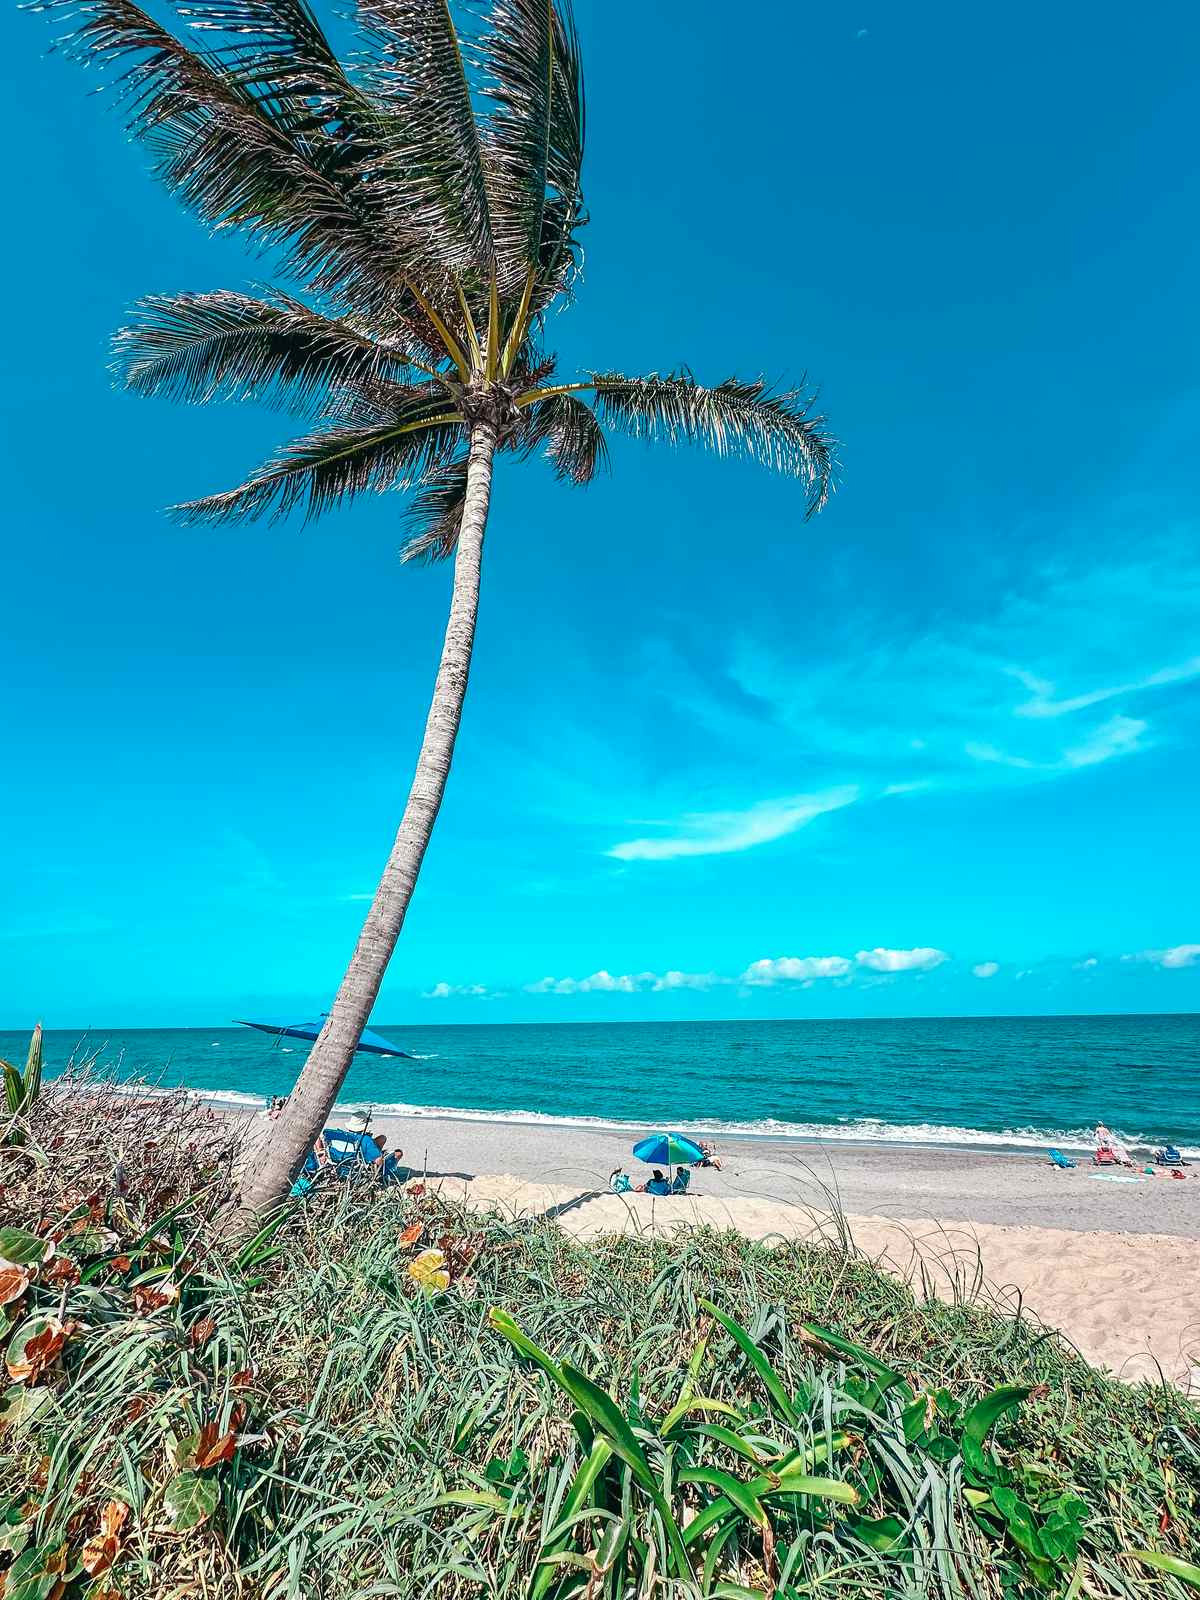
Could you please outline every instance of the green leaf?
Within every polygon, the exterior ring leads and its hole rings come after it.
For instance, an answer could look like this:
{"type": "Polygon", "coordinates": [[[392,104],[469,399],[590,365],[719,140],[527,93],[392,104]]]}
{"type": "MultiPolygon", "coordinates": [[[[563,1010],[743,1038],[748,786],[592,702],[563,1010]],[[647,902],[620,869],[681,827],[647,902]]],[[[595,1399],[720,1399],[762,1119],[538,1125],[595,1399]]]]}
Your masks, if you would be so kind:
{"type": "Polygon", "coordinates": [[[927,1429],[928,1409],[927,1396],[919,1395],[915,1400],[905,1407],[903,1414],[903,1430],[906,1444],[913,1445],[927,1429]]]}
{"type": "Polygon", "coordinates": [[[747,1484],[728,1473],[716,1468],[697,1467],[682,1470],[678,1475],[678,1482],[703,1484],[714,1488],[749,1520],[759,1527],[764,1529],[769,1525],[765,1509],[747,1484]]]}
{"type": "Polygon", "coordinates": [[[27,1545],[31,1536],[33,1526],[32,1521],[10,1523],[6,1521],[0,1525],[0,1552],[8,1553],[15,1556],[21,1553],[27,1545]]]}
{"type": "Polygon", "coordinates": [[[891,1387],[897,1387],[908,1402],[914,1398],[912,1390],[899,1373],[864,1348],[818,1326],[805,1323],[803,1326],[806,1332],[822,1343],[837,1351],[847,1359],[871,1372],[877,1380],[876,1386],[881,1394],[891,1387]]]}
{"type": "Polygon", "coordinates": [[[3,1226],[0,1230],[0,1258],[14,1265],[28,1265],[41,1262],[52,1253],[53,1247],[50,1242],[23,1229],[3,1226]]]}
{"type": "Polygon", "coordinates": [[[660,1429],[661,1436],[665,1437],[688,1415],[693,1412],[713,1412],[740,1419],[740,1415],[737,1408],[728,1403],[715,1398],[702,1396],[682,1397],[665,1417],[660,1429]]]}
{"type": "MultiPolygon", "coordinates": [[[[567,1522],[589,1502],[594,1486],[613,1454],[611,1445],[604,1439],[596,1439],[590,1452],[577,1472],[555,1527],[551,1529],[543,1545],[539,1561],[547,1561],[561,1551],[570,1531],[562,1532],[562,1524],[567,1522]]],[[[539,1568],[530,1591],[531,1600],[540,1600],[557,1576],[554,1566],[548,1564],[539,1568]]]]}
{"type": "Polygon", "coordinates": [[[726,1331],[742,1351],[774,1401],[784,1420],[790,1425],[795,1426],[797,1421],[796,1410],[782,1383],[770,1363],[748,1333],[741,1325],[721,1311],[710,1300],[699,1298],[698,1302],[726,1331]]]}
{"type": "Polygon", "coordinates": [[[562,1372],[557,1363],[539,1346],[530,1339],[508,1313],[497,1307],[489,1309],[488,1317],[491,1327],[516,1348],[518,1352],[539,1365],[566,1393],[571,1394],[563,1379],[562,1372]]]}
{"type": "Polygon", "coordinates": [[[1131,1550],[1124,1553],[1133,1559],[1158,1570],[1168,1573],[1192,1587],[1200,1589],[1200,1567],[1172,1555],[1154,1551],[1131,1550]]]}
{"type": "Polygon", "coordinates": [[[1002,1414],[1018,1406],[1032,1393],[1032,1387],[1025,1385],[1006,1385],[998,1388],[982,1399],[967,1412],[963,1425],[963,1441],[970,1439],[982,1448],[990,1431],[1002,1414]]]}
{"type": "Polygon", "coordinates": [[[1047,1555],[1039,1537],[1036,1520],[1031,1508],[1010,1488],[1004,1485],[997,1485],[992,1492],[992,1501],[1004,1518],[1010,1534],[1016,1544],[1030,1556],[1042,1559],[1047,1555]]]}
{"type": "MultiPolygon", "coordinates": [[[[807,1471],[818,1460],[824,1459],[827,1453],[823,1442],[808,1450],[795,1450],[783,1459],[774,1470],[764,1472],[750,1481],[748,1487],[757,1498],[764,1498],[775,1492],[809,1493],[816,1492],[851,1503],[857,1503],[857,1495],[851,1487],[833,1480],[806,1478],[807,1471]],[[799,1487],[802,1482],[834,1485],[838,1492],[834,1496],[826,1489],[816,1491],[799,1487]]],[[[703,1509],[687,1526],[684,1532],[684,1542],[690,1546],[731,1511],[733,1503],[725,1496],[720,1496],[703,1509]]],[[[851,1436],[843,1432],[833,1435],[832,1449],[836,1451],[845,1448],[851,1436]]]]}
{"type": "Polygon", "coordinates": [[[216,1508],[219,1496],[218,1486],[214,1478],[207,1478],[194,1471],[186,1470],[177,1474],[166,1487],[163,1502],[175,1531],[182,1532],[195,1528],[205,1521],[216,1508]]]}
{"type": "Polygon", "coordinates": [[[9,1429],[19,1430],[30,1421],[50,1403],[52,1395],[48,1387],[28,1388],[24,1385],[13,1384],[0,1397],[0,1436],[9,1429]]]}
{"type": "Polygon", "coordinates": [[[62,1545],[56,1544],[28,1550],[19,1555],[7,1573],[4,1591],[5,1600],[44,1600],[59,1584],[63,1574],[58,1571],[47,1571],[46,1563],[58,1555],[62,1545]]]}
{"type": "Polygon", "coordinates": [[[891,1550],[904,1535],[906,1523],[894,1514],[873,1519],[860,1517],[846,1519],[840,1526],[871,1549],[881,1553],[891,1550]]]}
{"type": "Polygon", "coordinates": [[[9,1115],[15,1116],[20,1112],[23,1095],[23,1083],[20,1073],[11,1063],[3,1060],[0,1064],[4,1077],[6,1104],[9,1115]]]}
{"type": "Polygon", "coordinates": [[[843,1481],[811,1476],[802,1472],[784,1472],[769,1476],[769,1487],[758,1489],[759,1480],[754,1480],[754,1485],[758,1493],[764,1498],[782,1494],[798,1494],[830,1499],[849,1505],[856,1505],[860,1497],[852,1485],[843,1481]]]}
{"type": "Polygon", "coordinates": [[[658,1486],[641,1446],[626,1419],[610,1396],[574,1367],[564,1363],[560,1370],[562,1385],[598,1429],[609,1437],[614,1449],[631,1468],[641,1483],[649,1489],[657,1490],[658,1486]]]}
{"type": "Polygon", "coordinates": [[[24,1079],[24,1099],[22,1109],[28,1110],[36,1101],[39,1095],[42,1075],[43,1033],[42,1024],[39,1020],[34,1029],[28,1051],[24,1079]]]}
{"type": "Polygon", "coordinates": [[[764,1466],[769,1458],[764,1457],[752,1444],[734,1431],[719,1424],[701,1424],[693,1432],[712,1439],[759,1467],[764,1466]]]}

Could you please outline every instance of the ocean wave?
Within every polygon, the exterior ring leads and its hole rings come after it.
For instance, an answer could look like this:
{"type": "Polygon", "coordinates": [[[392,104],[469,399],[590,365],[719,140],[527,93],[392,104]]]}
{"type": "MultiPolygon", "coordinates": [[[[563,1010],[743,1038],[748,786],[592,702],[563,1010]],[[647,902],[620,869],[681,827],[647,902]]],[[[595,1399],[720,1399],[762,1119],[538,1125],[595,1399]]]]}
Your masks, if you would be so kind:
{"type": "MultiPolygon", "coordinates": [[[[1090,1152],[1096,1143],[1091,1128],[1045,1129],[1026,1127],[995,1130],[929,1123],[890,1123],[875,1119],[847,1119],[832,1123],[797,1123],[771,1117],[752,1120],[676,1120],[669,1123],[671,1131],[732,1139],[806,1143],[887,1144],[1005,1150],[1060,1148],[1065,1151],[1090,1152]]],[[[503,1110],[359,1100],[337,1103],[331,1116],[343,1120],[363,1117],[510,1124],[592,1130],[598,1133],[644,1134],[648,1129],[666,1127],[661,1120],[554,1114],[519,1109],[503,1110]]],[[[219,1109],[264,1111],[270,1096],[227,1089],[128,1085],[117,1090],[147,1098],[183,1094],[219,1109]]],[[[1116,1136],[1131,1147],[1155,1147],[1165,1142],[1163,1137],[1114,1128],[1116,1136]]],[[[1200,1147],[1180,1145],[1181,1155],[1200,1160],[1200,1147]]]]}
{"type": "MultiPolygon", "coordinates": [[[[671,1121],[670,1131],[752,1140],[920,1145],[1004,1149],[1056,1148],[1090,1152],[1096,1143],[1091,1128],[1047,1130],[1028,1127],[996,1130],[927,1123],[895,1124],[872,1119],[845,1120],[834,1123],[793,1123],[771,1117],[748,1121],[714,1119],[671,1121]]],[[[664,1128],[662,1121],[562,1115],[523,1110],[498,1110],[372,1102],[338,1103],[335,1111],[344,1116],[402,1117],[417,1120],[443,1120],[591,1129],[597,1131],[642,1134],[650,1127],[664,1128]]],[[[1155,1146],[1165,1142],[1160,1137],[1114,1129],[1116,1136],[1131,1146],[1155,1146]]],[[[1200,1159],[1200,1148],[1182,1146],[1181,1154],[1200,1159]]]]}

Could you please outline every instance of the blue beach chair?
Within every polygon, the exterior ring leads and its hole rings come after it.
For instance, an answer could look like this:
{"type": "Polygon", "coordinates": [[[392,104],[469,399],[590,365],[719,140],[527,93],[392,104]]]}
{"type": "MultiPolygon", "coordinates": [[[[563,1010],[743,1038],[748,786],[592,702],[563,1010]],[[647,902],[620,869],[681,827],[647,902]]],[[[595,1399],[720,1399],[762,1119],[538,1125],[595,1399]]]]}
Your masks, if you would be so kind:
{"type": "Polygon", "coordinates": [[[1169,1144],[1155,1153],[1155,1161],[1158,1165],[1175,1167],[1188,1164],[1175,1146],[1169,1144]]]}
{"type": "MultiPolygon", "coordinates": [[[[359,1167],[366,1167],[379,1160],[384,1153],[373,1138],[366,1132],[354,1132],[327,1127],[323,1134],[330,1165],[338,1178],[349,1179],[359,1167]]],[[[300,1195],[308,1192],[320,1169],[315,1153],[311,1151],[291,1191],[292,1195],[300,1195]]],[[[384,1182],[394,1183],[403,1181],[401,1169],[395,1156],[389,1153],[382,1162],[382,1177],[384,1182]]]]}
{"type": "Polygon", "coordinates": [[[1076,1161],[1064,1155],[1057,1149],[1050,1149],[1049,1156],[1051,1162],[1055,1167],[1064,1170],[1074,1169],[1077,1165],[1076,1161]]]}

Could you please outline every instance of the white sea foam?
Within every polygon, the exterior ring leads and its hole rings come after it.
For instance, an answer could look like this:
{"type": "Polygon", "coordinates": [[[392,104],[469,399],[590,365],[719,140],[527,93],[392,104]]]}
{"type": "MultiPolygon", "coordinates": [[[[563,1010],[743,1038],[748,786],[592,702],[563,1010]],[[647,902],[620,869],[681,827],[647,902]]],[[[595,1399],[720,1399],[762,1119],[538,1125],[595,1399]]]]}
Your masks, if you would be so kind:
{"type": "MultiPolygon", "coordinates": [[[[1089,1128],[1048,1130],[1029,1127],[993,1130],[927,1123],[895,1124],[872,1119],[846,1120],[833,1123],[794,1123],[771,1117],[752,1121],[675,1119],[669,1122],[670,1131],[752,1140],[911,1145],[1005,1150],[1058,1148],[1065,1151],[1090,1152],[1094,1147],[1094,1132],[1089,1128]]],[[[560,1115],[523,1110],[495,1110],[447,1106],[424,1106],[398,1102],[355,1101],[337,1103],[332,1114],[338,1118],[385,1117],[590,1129],[600,1132],[642,1134],[652,1126],[665,1128],[663,1121],[560,1115]]],[[[181,1092],[215,1107],[242,1111],[263,1109],[270,1096],[223,1089],[187,1088],[181,1092]]],[[[1162,1137],[1114,1128],[1115,1135],[1129,1146],[1156,1146],[1163,1143],[1162,1137]]],[[[180,1089],[129,1085],[122,1091],[146,1098],[180,1093],[180,1089]]],[[[1180,1154],[1190,1159],[1200,1159],[1200,1147],[1183,1145],[1180,1154]]]]}
{"type": "MultiPolygon", "coordinates": [[[[672,1119],[669,1124],[672,1131],[751,1139],[923,1145],[1004,1149],[1055,1148],[1077,1151],[1092,1151],[1095,1142],[1092,1129],[1046,1130],[1028,1127],[998,1131],[930,1123],[896,1124],[869,1119],[847,1120],[834,1123],[793,1123],[771,1117],[752,1121],[672,1119]]],[[[627,1119],[560,1115],[522,1110],[495,1110],[373,1102],[339,1103],[335,1111],[344,1116],[360,1116],[369,1111],[375,1117],[396,1117],[594,1129],[599,1132],[644,1133],[654,1119],[627,1119]]],[[[1137,1146],[1162,1144],[1162,1139],[1140,1133],[1114,1130],[1125,1143],[1137,1146]]],[[[1180,1147],[1183,1155],[1200,1158],[1200,1148],[1180,1147]]]]}

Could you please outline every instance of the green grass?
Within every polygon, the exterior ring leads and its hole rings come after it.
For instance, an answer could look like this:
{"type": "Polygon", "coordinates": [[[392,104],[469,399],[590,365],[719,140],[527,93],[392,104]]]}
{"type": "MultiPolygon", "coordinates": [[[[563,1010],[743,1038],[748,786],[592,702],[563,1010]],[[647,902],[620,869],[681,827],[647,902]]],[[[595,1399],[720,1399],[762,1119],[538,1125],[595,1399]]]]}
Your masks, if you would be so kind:
{"type": "Polygon", "coordinates": [[[57,1257],[37,1265],[7,1337],[10,1358],[31,1312],[67,1325],[62,1351],[41,1377],[12,1385],[0,1407],[0,1493],[10,1506],[0,1561],[15,1558],[4,1600],[46,1600],[115,1589],[125,1596],[537,1596],[820,1596],[1194,1595],[1184,1564],[1200,1549],[1200,1414],[1171,1386],[1126,1386],[1091,1369],[1055,1335],[972,1300],[921,1300],[844,1247],[758,1243],[715,1230],[579,1244],[551,1223],[478,1216],[421,1196],[357,1185],[320,1191],[237,1263],[220,1247],[217,1223],[231,1156],[222,1131],[179,1100],[137,1111],[100,1089],[106,1115],[83,1117],[68,1088],[44,1094],[21,1147],[0,1149],[0,1220],[59,1240],[57,1257]],[[80,1560],[110,1501],[130,1507],[113,1570],[93,1583],[80,1560]],[[407,1270],[426,1245],[448,1255],[450,1289],[426,1295],[407,1270]],[[1134,1550],[1170,1558],[1161,1566],[1135,1559],[1134,1550]]]}

